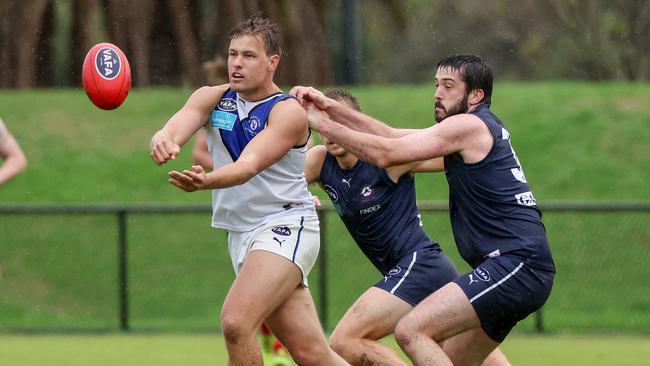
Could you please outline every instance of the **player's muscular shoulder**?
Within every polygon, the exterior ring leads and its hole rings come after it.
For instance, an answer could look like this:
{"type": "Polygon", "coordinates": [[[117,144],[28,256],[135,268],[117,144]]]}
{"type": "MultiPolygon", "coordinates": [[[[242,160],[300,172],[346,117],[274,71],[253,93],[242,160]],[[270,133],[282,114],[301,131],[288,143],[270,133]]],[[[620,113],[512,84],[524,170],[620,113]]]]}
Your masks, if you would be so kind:
{"type": "Polygon", "coordinates": [[[449,117],[442,122],[446,123],[451,135],[456,141],[459,147],[458,151],[463,156],[463,160],[467,163],[475,163],[480,161],[488,154],[492,147],[493,143],[493,137],[487,125],[478,117],[472,114],[462,114],[449,117]]]}
{"type": "Polygon", "coordinates": [[[278,102],[273,108],[269,116],[269,125],[283,125],[283,127],[287,127],[293,129],[306,129],[308,125],[305,111],[295,99],[291,98],[278,102]]]}
{"type": "Polygon", "coordinates": [[[205,86],[198,89],[192,94],[188,101],[187,105],[193,107],[202,109],[209,108],[213,108],[216,104],[224,95],[228,88],[228,84],[217,86],[205,86]]]}

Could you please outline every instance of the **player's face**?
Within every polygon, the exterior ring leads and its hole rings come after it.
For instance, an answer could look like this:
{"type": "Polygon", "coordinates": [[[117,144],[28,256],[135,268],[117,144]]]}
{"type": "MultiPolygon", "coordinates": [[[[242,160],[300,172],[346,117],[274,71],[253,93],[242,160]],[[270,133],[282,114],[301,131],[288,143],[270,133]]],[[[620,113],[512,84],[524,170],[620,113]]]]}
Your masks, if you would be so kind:
{"type": "Polygon", "coordinates": [[[269,77],[271,77],[279,59],[278,55],[268,56],[266,53],[264,41],[258,36],[246,35],[234,38],[230,42],[228,62],[228,69],[230,88],[237,92],[243,92],[252,91],[263,85],[269,77]]]}
{"type": "Polygon", "coordinates": [[[335,157],[342,157],[346,155],[348,153],[347,150],[334,142],[329,140],[325,137],[321,135],[321,139],[328,153],[335,157]]]}
{"type": "Polygon", "coordinates": [[[462,79],[459,72],[448,67],[438,68],[435,79],[436,83],[436,91],[434,96],[435,100],[435,118],[437,123],[450,116],[463,113],[467,113],[469,109],[468,98],[468,94],[466,90],[466,84],[462,79]]]}

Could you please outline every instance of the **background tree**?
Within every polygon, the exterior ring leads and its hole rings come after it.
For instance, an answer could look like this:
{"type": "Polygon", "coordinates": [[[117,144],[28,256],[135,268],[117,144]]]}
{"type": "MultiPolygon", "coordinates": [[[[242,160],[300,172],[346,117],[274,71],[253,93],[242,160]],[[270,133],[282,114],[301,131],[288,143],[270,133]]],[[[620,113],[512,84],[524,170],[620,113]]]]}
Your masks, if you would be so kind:
{"type": "Polygon", "coordinates": [[[228,45],[227,32],[235,24],[257,13],[270,18],[281,26],[284,36],[283,62],[276,79],[281,85],[306,84],[322,85],[345,82],[346,60],[350,45],[345,42],[344,12],[352,2],[358,4],[361,48],[359,52],[360,80],[365,83],[413,83],[431,81],[437,59],[452,53],[472,53],[482,55],[490,61],[500,79],[648,80],[650,76],[650,0],[497,0],[486,2],[464,0],[133,0],[0,0],[0,88],[17,88],[80,85],[81,66],[86,53],[94,43],[111,41],[124,50],[131,64],[134,85],[142,87],[161,85],[196,87],[207,82],[201,65],[220,56],[225,57],[228,45]]]}

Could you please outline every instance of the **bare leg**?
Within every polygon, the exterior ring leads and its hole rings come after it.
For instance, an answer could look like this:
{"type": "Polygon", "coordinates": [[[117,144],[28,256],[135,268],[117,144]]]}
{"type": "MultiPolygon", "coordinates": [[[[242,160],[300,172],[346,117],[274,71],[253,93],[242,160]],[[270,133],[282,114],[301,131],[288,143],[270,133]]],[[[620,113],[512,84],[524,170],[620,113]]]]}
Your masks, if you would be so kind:
{"type": "Polygon", "coordinates": [[[297,266],[283,257],[267,251],[255,250],[249,254],[238,275],[230,289],[223,306],[221,314],[221,324],[229,356],[229,365],[242,365],[251,366],[262,365],[262,357],[257,340],[256,333],[263,320],[290,297],[301,282],[302,275],[297,266]]]}
{"type": "MultiPolygon", "coordinates": [[[[396,340],[402,348],[409,356],[416,366],[421,365],[443,365],[452,366],[452,360],[445,353],[438,343],[461,333],[478,328],[477,332],[483,332],[477,315],[462,289],[453,282],[446,285],[428,297],[417,306],[398,323],[395,332],[396,340]]],[[[467,362],[474,362],[478,366],[499,344],[485,335],[486,339],[465,349],[471,348],[471,354],[462,359],[467,362]]],[[[453,344],[445,346],[453,350],[453,344]]]]}
{"type": "Polygon", "coordinates": [[[346,360],[354,365],[383,365],[392,366],[407,365],[394,350],[378,342],[378,340],[393,332],[398,321],[413,308],[410,304],[386,291],[372,286],[358,299],[339,322],[331,337],[331,347],[346,360]]]}
{"type": "Polygon", "coordinates": [[[485,332],[480,328],[475,328],[457,335],[447,340],[442,347],[445,352],[452,361],[454,365],[465,366],[473,365],[477,366],[481,365],[486,366],[509,366],[509,363],[501,351],[497,347],[499,343],[489,338],[485,332]]]}
{"type": "Polygon", "coordinates": [[[264,320],[266,324],[287,349],[295,362],[302,366],[349,365],[329,347],[322,330],[312,298],[307,288],[299,286],[293,292],[287,301],[282,304],[264,320]]]}

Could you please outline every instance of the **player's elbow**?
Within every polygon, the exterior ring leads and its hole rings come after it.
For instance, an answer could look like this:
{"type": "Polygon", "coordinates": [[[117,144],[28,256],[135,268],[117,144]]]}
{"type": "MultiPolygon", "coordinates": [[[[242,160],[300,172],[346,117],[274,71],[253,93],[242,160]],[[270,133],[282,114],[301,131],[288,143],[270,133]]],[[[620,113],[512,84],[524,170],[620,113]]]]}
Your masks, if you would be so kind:
{"type": "Polygon", "coordinates": [[[379,155],[370,163],[372,163],[378,167],[383,169],[387,168],[391,166],[391,162],[388,156],[383,155],[379,155]]]}
{"type": "Polygon", "coordinates": [[[398,164],[395,159],[396,155],[392,144],[388,143],[384,143],[379,146],[371,157],[372,161],[370,162],[381,168],[387,168],[398,164]]]}
{"type": "Polygon", "coordinates": [[[20,172],[24,171],[27,167],[28,166],[28,162],[26,156],[22,153],[17,156],[16,167],[17,165],[17,171],[20,172]]]}
{"type": "Polygon", "coordinates": [[[22,151],[17,151],[6,159],[5,164],[11,166],[11,170],[13,171],[14,175],[19,173],[26,169],[28,164],[26,157],[22,151]]]}

